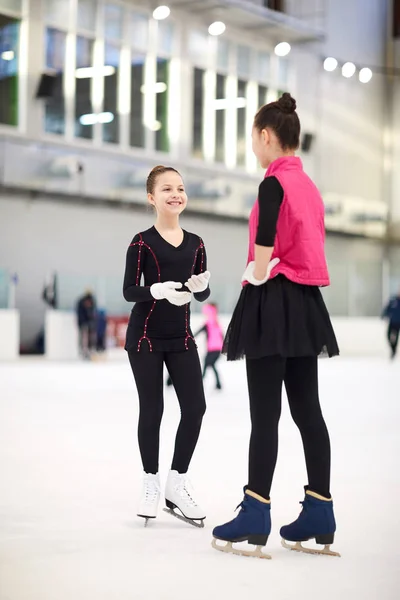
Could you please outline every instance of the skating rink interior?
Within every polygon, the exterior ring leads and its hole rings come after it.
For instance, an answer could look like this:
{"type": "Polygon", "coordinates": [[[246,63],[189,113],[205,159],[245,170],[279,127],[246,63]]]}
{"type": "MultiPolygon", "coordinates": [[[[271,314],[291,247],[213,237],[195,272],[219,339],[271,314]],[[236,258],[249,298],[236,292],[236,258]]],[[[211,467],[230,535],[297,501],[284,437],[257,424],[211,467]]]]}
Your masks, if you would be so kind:
{"type": "MultiPolygon", "coordinates": [[[[137,397],[127,359],[123,353],[103,362],[50,362],[34,358],[0,364],[1,395],[0,400],[1,477],[0,502],[0,600],[186,600],[264,598],[275,600],[378,600],[398,600],[400,553],[399,541],[400,447],[400,366],[383,358],[340,358],[320,361],[320,394],[333,445],[332,487],[338,527],[334,547],[343,558],[296,554],[280,547],[279,526],[297,518],[306,480],[300,437],[290,418],[285,395],[280,430],[280,450],[272,494],[273,529],[267,548],[274,558],[269,561],[223,554],[211,549],[211,527],[233,517],[245,483],[249,426],[244,363],[219,362],[224,385],[223,393],[216,393],[211,371],[205,380],[208,410],[190,474],[198,501],[206,508],[207,518],[204,530],[192,528],[160,511],[158,519],[145,529],[134,513],[142,476],[136,439],[137,397]]],[[[169,466],[179,411],[174,391],[166,390],[162,431],[161,464],[163,482],[169,466]]]]}

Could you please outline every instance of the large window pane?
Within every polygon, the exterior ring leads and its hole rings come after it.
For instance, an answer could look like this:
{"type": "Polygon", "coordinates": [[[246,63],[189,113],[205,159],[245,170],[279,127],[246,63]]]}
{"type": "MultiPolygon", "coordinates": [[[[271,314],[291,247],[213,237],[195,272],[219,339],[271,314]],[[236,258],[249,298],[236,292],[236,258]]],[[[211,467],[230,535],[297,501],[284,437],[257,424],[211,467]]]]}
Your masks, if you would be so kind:
{"type": "Polygon", "coordinates": [[[76,86],[75,109],[75,135],[80,138],[93,139],[93,124],[96,120],[93,110],[91,98],[91,86],[93,78],[93,40],[79,36],[77,37],[76,60],[76,86]]]}
{"type": "Polygon", "coordinates": [[[19,21],[0,14],[0,123],[16,126],[18,125],[18,56],[19,34],[19,21]]]}
{"type": "Polygon", "coordinates": [[[220,103],[216,103],[216,143],[215,147],[216,149],[215,160],[218,162],[224,162],[225,158],[225,132],[226,110],[226,76],[217,74],[216,97],[217,100],[225,100],[225,102],[220,103]]]}
{"type": "Polygon", "coordinates": [[[65,33],[52,28],[47,28],[46,33],[46,66],[51,69],[55,70],[55,81],[51,98],[46,99],[45,110],[45,131],[51,133],[63,135],[65,131],[65,107],[63,91],[63,81],[65,65],[66,37],[65,33]]]}
{"type": "Polygon", "coordinates": [[[91,32],[95,32],[96,28],[96,16],[97,0],[78,0],[77,21],[77,25],[78,29],[83,29],[91,32]]]}
{"type": "Polygon", "coordinates": [[[169,60],[160,58],[157,58],[157,84],[165,84],[165,86],[159,85],[156,89],[156,118],[158,129],[156,132],[156,150],[167,152],[169,151],[168,120],[168,108],[169,86],[169,60]]]}
{"type": "Polygon", "coordinates": [[[204,98],[204,79],[205,73],[204,69],[194,68],[193,91],[193,155],[197,158],[201,159],[204,157],[203,152],[203,120],[204,98]]]}
{"type": "Polygon", "coordinates": [[[103,140],[106,142],[119,143],[119,126],[118,103],[118,86],[120,59],[120,47],[109,44],[105,44],[105,66],[114,68],[114,73],[104,76],[104,97],[103,116],[104,120],[103,131],[103,140]]]}
{"type": "Polygon", "coordinates": [[[237,51],[237,69],[238,75],[244,78],[251,78],[250,70],[251,52],[249,47],[245,46],[238,46],[237,51]]]}
{"type": "Polygon", "coordinates": [[[217,53],[217,68],[221,70],[225,71],[229,69],[230,47],[230,43],[226,39],[222,38],[218,38],[217,53]]]}
{"type": "Polygon", "coordinates": [[[148,44],[149,26],[149,22],[147,17],[143,15],[139,14],[135,12],[130,12],[130,41],[133,46],[141,50],[146,50],[148,44]]]}
{"type": "Polygon", "coordinates": [[[70,6],[70,0],[45,0],[44,14],[47,22],[58,24],[66,27],[68,26],[70,6]]]}
{"type": "Polygon", "coordinates": [[[209,43],[209,39],[207,34],[203,32],[197,31],[190,31],[188,37],[188,46],[189,56],[192,61],[197,64],[203,65],[207,65],[209,43]]]}
{"type": "Polygon", "coordinates": [[[289,61],[286,59],[282,58],[278,58],[278,80],[280,87],[286,88],[288,86],[289,74],[289,61]]]}
{"type": "Polygon", "coordinates": [[[270,64],[271,60],[269,54],[265,52],[257,52],[256,71],[256,79],[262,82],[268,82],[270,77],[270,64]]]}
{"type": "Polygon", "coordinates": [[[171,21],[165,20],[167,21],[160,21],[158,27],[158,49],[159,53],[164,54],[171,55],[173,51],[174,37],[174,27],[171,21]]]}
{"type": "Polygon", "coordinates": [[[142,89],[144,83],[145,61],[145,57],[140,55],[133,55],[131,63],[131,100],[130,123],[130,145],[134,147],[145,147],[145,131],[143,122],[144,118],[144,95],[142,89]]]}
{"type": "Polygon", "coordinates": [[[122,30],[123,16],[123,8],[118,5],[107,4],[104,9],[104,23],[105,37],[116,40],[121,40],[123,34],[122,30]]]}
{"type": "Polygon", "coordinates": [[[260,85],[258,87],[258,108],[260,108],[263,106],[267,103],[267,97],[268,89],[266,86],[260,85]]]}
{"type": "MultiPolygon", "coordinates": [[[[241,166],[245,166],[246,162],[246,107],[240,106],[237,110],[237,164],[241,166]]],[[[238,98],[246,100],[247,88],[247,82],[239,80],[238,83],[238,98]]]]}
{"type": "Polygon", "coordinates": [[[0,0],[0,9],[9,10],[14,12],[18,12],[18,13],[22,11],[22,0],[0,0]]]}

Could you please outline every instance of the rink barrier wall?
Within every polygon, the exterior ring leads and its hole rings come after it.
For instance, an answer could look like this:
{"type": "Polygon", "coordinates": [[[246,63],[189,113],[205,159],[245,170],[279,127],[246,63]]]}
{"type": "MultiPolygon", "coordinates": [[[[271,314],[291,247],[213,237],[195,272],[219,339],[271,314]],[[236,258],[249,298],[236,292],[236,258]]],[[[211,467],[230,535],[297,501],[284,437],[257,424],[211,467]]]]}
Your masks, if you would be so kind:
{"type": "Polygon", "coordinates": [[[19,311],[14,309],[0,309],[0,361],[11,360],[15,360],[19,355],[20,325],[20,318],[19,311]]]}
{"type": "Polygon", "coordinates": [[[79,358],[78,342],[79,338],[78,330],[75,313],[71,311],[47,310],[45,316],[45,357],[52,360],[75,360],[79,358]]]}
{"type": "MultiPolygon", "coordinates": [[[[387,357],[388,349],[386,337],[386,323],[378,318],[358,317],[354,318],[342,317],[334,317],[332,320],[339,345],[341,356],[362,357],[387,357]]],[[[45,323],[45,338],[46,358],[54,360],[74,360],[78,358],[78,333],[75,314],[70,312],[48,310],[46,314],[45,323]]],[[[202,314],[193,314],[191,318],[191,326],[194,333],[204,325],[204,318],[202,314]]],[[[205,337],[202,333],[196,340],[200,352],[204,353],[206,348],[205,337]]],[[[231,319],[230,315],[220,315],[220,322],[225,332],[231,319]]]]}

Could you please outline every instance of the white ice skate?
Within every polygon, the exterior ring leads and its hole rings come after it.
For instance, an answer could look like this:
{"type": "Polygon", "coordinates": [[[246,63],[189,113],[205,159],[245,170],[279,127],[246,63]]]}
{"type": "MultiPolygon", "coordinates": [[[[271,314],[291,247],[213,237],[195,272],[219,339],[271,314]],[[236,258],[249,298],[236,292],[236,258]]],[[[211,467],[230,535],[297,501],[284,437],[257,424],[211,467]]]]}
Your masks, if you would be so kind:
{"type": "Polygon", "coordinates": [[[137,512],[137,515],[145,519],[145,526],[147,526],[149,519],[154,519],[157,515],[158,506],[161,492],[159,474],[149,474],[145,473],[144,475],[142,492],[137,512]]]}
{"type": "Polygon", "coordinates": [[[168,476],[165,495],[167,509],[166,507],[164,511],[187,523],[200,528],[204,527],[205,514],[202,508],[197,504],[193,498],[191,485],[186,474],[180,474],[176,471],[171,470],[168,476]]]}

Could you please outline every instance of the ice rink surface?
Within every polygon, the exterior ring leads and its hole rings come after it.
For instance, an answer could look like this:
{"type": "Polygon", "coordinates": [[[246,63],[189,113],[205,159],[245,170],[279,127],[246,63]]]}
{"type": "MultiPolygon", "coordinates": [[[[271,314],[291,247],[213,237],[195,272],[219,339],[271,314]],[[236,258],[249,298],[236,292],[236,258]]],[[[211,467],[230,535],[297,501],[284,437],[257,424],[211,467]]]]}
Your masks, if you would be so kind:
{"type": "MultiPolygon", "coordinates": [[[[400,363],[377,359],[336,359],[320,361],[320,394],[324,413],[331,435],[333,457],[332,487],[338,528],[333,549],[342,553],[342,558],[296,554],[280,546],[279,527],[297,518],[306,480],[300,437],[290,417],[285,396],[280,429],[280,450],[272,494],[273,530],[266,549],[274,558],[270,561],[227,555],[211,549],[211,527],[232,518],[246,482],[249,423],[244,363],[219,362],[224,385],[223,393],[214,391],[211,372],[205,382],[208,409],[190,473],[198,501],[207,509],[206,527],[201,531],[170,517],[160,510],[159,518],[146,529],[134,513],[141,482],[141,469],[136,439],[137,397],[127,359],[123,354],[120,359],[94,363],[49,363],[36,358],[0,366],[0,600],[241,600],[245,598],[275,600],[399,600],[400,590],[400,363]]],[[[179,411],[174,391],[166,389],[161,452],[161,475],[164,482],[171,458],[179,411]]]]}

